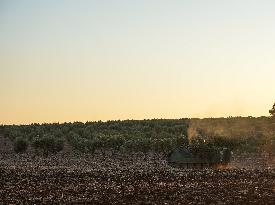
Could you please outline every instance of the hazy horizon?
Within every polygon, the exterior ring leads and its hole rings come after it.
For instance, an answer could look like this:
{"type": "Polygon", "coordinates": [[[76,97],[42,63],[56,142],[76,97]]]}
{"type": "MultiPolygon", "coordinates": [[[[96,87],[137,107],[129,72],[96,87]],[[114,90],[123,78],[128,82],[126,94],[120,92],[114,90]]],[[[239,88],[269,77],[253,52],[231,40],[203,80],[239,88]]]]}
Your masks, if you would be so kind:
{"type": "Polygon", "coordinates": [[[104,1],[68,0],[53,1],[15,0],[0,0],[0,112],[0,124],[22,124],[50,122],[88,121],[130,119],[176,118],[246,116],[269,116],[268,111],[275,101],[275,37],[275,2],[270,0],[235,0],[224,2],[213,0],[158,1],[154,0],[124,1],[117,2],[109,0],[104,1]]]}

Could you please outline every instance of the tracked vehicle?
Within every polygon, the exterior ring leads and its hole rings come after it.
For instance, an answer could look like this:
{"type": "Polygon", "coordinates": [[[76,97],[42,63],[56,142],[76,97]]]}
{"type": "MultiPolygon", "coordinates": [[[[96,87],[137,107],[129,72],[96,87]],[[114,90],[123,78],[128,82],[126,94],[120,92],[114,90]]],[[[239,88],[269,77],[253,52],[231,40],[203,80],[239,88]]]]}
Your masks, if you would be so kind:
{"type": "Polygon", "coordinates": [[[199,169],[213,167],[211,168],[226,167],[230,161],[231,157],[231,152],[229,149],[225,148],[221,148],[211,149],[207,151],[209,152],[198,152],[192,149],[190,146],[186,145],[181,145],[183,146],[178,147],[173,151],[169,153],[167,160],[169,165],[176,167],[190,169],[199,169]]]}

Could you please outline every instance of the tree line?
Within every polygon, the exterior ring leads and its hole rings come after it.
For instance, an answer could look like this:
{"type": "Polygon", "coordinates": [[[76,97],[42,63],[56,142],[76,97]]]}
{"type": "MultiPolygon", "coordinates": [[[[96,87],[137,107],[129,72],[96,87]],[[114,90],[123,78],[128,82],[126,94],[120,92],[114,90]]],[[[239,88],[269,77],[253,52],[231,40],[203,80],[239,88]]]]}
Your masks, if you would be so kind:
{"type": "Polygon", "coordinates": [[[232,150],[251,152],[257,152],[265,150],[275,150],[274,144],[275,138],[275,119],[266,117],[256,118],[249,117],[245,118],[236,117],[236,118],[183,119],[173,120],[164,119],[142,120],[109,121],[105,122],[100,121],[96,122],[88,122],[84,123],[80,122],[66,123],[36,124],[24,125],[0,125],[0,133],[9,138],[13,143],[15,151],[19,153],[24,152],[31,147],[35,152],[47,155],[50,153],[56,153],[62,150],[66,144],[71,147],[74,152],[93,153],[97,151],[104,153],[105,151],[130,153],[128,152],[157,152],[168,153],[178,146],[188,144],[199,152],[211,151],[216,147],[226,147],[232,150]],[[190,130],[196,131],[190,134],[190,130]]]}

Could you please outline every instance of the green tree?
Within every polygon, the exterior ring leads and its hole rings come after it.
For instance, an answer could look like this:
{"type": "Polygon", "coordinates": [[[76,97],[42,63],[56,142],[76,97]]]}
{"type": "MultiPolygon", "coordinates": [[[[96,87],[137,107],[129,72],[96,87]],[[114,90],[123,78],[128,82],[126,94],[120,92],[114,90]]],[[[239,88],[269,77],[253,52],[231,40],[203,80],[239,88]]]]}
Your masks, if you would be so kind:
{"type": "Polygon", "coordinates": [[[41,137],[38,137],[33,140],[32,145],[37,151],[40,150],[44,155],[48,155],[50,153],[56,153],[62,150],[64,145],[64,142],[62,138],[57,138],[52,135],[46,134],[41,137]]]}
{"type": "Polygon", "coordinates": [[[274,103],[272,108],[273,109],[269,110],[269,114],[270,113],[272,117],[275,117],[275,103],[274,103]]]}
{"type": "Polygon", "coordinates": [[[14,151],[17,153],[21,153],[25,152],[28,146],[28,142],[23,138],[22,137],[18,137],[15,139],[14,146],[14,151]]]}

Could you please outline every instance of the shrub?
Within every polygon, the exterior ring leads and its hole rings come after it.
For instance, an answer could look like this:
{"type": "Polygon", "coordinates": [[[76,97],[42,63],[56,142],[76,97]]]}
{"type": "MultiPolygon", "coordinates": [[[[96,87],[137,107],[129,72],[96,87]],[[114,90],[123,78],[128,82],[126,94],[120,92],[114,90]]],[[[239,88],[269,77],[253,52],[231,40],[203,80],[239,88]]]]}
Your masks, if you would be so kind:
{"type": "Polygon", "coordinates": [[[85,153],[94,153],[94,152],[96,148],[97,143],[96,139],[88,139],[80,137],[78,134],[74,133],[70,133],[69,137],[68,135],[68,140],[71,145],[72,145],[75,150],[85,153]]]}
{"type": "Polygon", "coordinates": [[[61,138],[57,138],[52,135],[44,135],[44,136],[37,138],[34,139],[32,145],[37,151],[39,150],[43,152],[43,154],[49,155],[47,154],[51,153],[55,153],[58,152],[62,150],[64,145],[64,140],[61,138]]]}
{"type": "Polygon", "coordinates": [[[17,153],[22,153],[26,151],[28,146],[28,143],[26,139],[25,141],[25,139],[21,137],[17,137],[14,142],[14,151],[17,153]]]}

